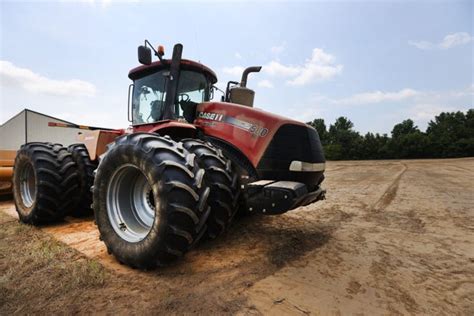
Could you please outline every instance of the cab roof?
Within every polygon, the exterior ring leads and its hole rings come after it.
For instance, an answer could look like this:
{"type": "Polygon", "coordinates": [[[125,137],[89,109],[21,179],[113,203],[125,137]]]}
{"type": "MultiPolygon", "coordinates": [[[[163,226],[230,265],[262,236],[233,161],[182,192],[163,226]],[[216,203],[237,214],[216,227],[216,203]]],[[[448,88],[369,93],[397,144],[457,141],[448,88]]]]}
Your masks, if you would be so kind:
{"type": "MultiPolygon", "coordinates": [[[[149,65],[142,65],[132,69],[129,73],[128,76],[131,80],[135,80],[142,77],[155,72],[162,69],[168,68],[171,64],[171,60],[165,59],[162,61],[157,61],[153,62],[149,65]]],[[[181,59],[181,69],[199,72],[204,73],[210,79],[213,84],[217,82],[217,77],[214,71],[204,65],[200,63],[185,59],[181,59]]]]}

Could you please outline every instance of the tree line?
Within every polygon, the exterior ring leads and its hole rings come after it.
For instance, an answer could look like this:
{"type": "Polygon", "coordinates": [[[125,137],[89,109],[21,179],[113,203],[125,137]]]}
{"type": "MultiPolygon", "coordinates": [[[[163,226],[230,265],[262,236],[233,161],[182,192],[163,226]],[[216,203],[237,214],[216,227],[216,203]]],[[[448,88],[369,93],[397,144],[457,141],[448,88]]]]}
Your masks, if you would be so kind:
{"type": "Polygon", "coordinates": [[[391,135],[375,133],[360,134],[354,130],[354,125],[347,117],[339,117],[328,129],[323,119],[315,119],[307,124],[311,125],[318,131],[324,150],[326,159],[331,160],[385,159],[443,158],[467,157],[474,156],[474,109],[470,109],[465,113],[460,111],[456,112],[443,112],[430,121],[425,132],[421,131],[410,118],[392,127],[391,135]]]}

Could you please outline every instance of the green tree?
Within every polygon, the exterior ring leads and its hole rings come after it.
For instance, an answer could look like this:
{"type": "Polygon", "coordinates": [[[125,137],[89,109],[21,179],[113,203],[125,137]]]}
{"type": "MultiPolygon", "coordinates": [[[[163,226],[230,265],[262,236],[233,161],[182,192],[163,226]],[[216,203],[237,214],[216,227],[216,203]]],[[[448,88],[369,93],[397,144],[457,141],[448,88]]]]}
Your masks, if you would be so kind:
{"type": "Polygon", "coordinates": [[[430,142],[431,153],[433,157],[455,157],[470,156],[474,155],[474,149],[471,145],[474,137],[474,110],[472,109],[465,114],[462,112],[444,112],[435,117],[434,121],[430,121],[428,125],[427,132],[430,142]]]}
{"type": "Polygon", "coordinates": [[[421,132],[411,119],[407,119],[400,123],[395,125],[392,131],[392,138],[390,142],[389,146],[391,150],[392,158],[421,158],[429,156],[427,152],[428,148],[428,142],[425,134],[421,132]]]}
{"type": "Polygon", "coordinates": [[[328,136],[328,132],[325,123],[324,119],[315,119],[312,121],[306,123],[316,129],[319,135],[321,142],[323,146],[328,144],[329,139],[328,136]]]}
{"type": "Polygon", "coordinates": [[[387,146],[389,139],[387,135],[374,134],[369,132],[363,138],[361,154],[362,159],[386,159],[391,156],[386,152],[388,150],[387,146]]]}
{"type": "Polygon", "coordinates": [[[328,159],[332,159],[337,160],[345,159],[349,160],[354,159],[360,159],[361,157],[360,151],[361,151],[362,140],[360,135],[353,130],[354,124],[349,120],[345,117],[339,117],[334,124],[330,125],[328,134],[329,138],[329,142],[327,147],[328,151],[328,159]]]}
{"type": "Polygon", "coordinates": [[[392,138],[397,138],[403,135],[405,135],[410,134],[415,132],[419,132],[419,130],[417,126],[415,126],[413,120],[409,119],[405,120],[401,123],[397,124],[393,127],[392,134],[392,138]]]}
{"type": "Polygon", "coordinates": [[[470,109],[465,114],[461,112],[441,113],[429,122],[426,133],[420,131],[411,119],[407,119],[393,127],[390,138],[387,134],[378,134],[368,133],[362,136],[354,130],[354,125],[347,117],[340,117],[327,129],[323,119],[316,119],[307,123],[318,130],[327,160],[376,159],[417,158],[434,158],[474,156],[474,109],[470,109]]]}

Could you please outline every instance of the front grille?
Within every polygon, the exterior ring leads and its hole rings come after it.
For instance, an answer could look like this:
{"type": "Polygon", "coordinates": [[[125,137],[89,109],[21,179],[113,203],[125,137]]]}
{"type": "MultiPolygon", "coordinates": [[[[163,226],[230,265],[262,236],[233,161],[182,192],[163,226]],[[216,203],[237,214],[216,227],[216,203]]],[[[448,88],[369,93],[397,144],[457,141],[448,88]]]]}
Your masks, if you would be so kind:
{"type": "Polygon", "coordinates": [[[315,130],[306,126],[286,124],[279,128],[266,150],[258,165],[257,169],[268,169],[272,168],[288,170],[290,163],[294,160],[315,163],[325,161],[323,152],[319,137],[319,136],[315,130]]]}
{"type": "Polygon", "coordinates": [[[324,177],[323,172],[294,172],[289,170],[290,163],[295,160],[312,163],[320,163],[325,162],[323,151],[318,134],[313,128],[299,125],[285,124],[277,131],[258,164],[257,169],[258,175],[260,179],[267,179],[293,181],[305,183],[309,190],[314,190],[323,181],[324,177]]]}

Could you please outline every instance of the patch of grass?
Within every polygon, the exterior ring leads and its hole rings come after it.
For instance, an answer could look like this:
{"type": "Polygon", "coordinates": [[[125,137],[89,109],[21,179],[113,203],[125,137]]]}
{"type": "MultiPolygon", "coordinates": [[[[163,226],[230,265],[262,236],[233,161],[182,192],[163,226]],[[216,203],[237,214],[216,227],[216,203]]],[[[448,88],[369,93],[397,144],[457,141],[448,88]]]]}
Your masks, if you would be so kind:
{"type": "Polygon", "coordinates": [[[48,238],[48,239],[44,240],[40,240],[38,243],[38,247],[34,249],[33,250],[32,255],[36,257],[37,257],[38,260],[44,260],[48,261],[56,258],[65,251],[65,246],[57,241],[56,240],[52,240],[48,238]]]}
{"type": "Polygon", "coordinates": [[[2,275],[0,275],[0,289],[4,287],[5,286],[3,285],[8,283],[10,279],[12,274],[12,270],[10,269],[5,270],[7,271],[2,271],[2,275]]]}
{"type": "Polygon", "coordinates": [[[84,289],[101,288],[107,280],[107,272],[97,261],[86,258],[75,250],[47,235],[35,227],[12,221],[1,225],[2,234],[3,238],[0,239],[0,315],[5,311],[17,311],[18,306],[25,306],[25,300],[29,300],[30,312],[41,312],[44,302],[44,295],[58,299],[71,296],[75,297],[83,293],[84,289]]]}
{"type": "Polygon", "coordinates": [[[17,225],[14,225],[13,229],[12,229],[15,234],[29,234],[36,229],[35,227],[27,224],[18,223],[17,225]]]}
{"type": "Polygon", "coordinates": [[[106,274],[105,270],[101,264],[94,260],[83,260],[73,263],[72,266],[68,270],[71,275],[72,279],[72,283],[69,285],[73,288],[78,287],[82,288],[85,287],[92,287],[103,286],[105,282],[106,274]]]}

